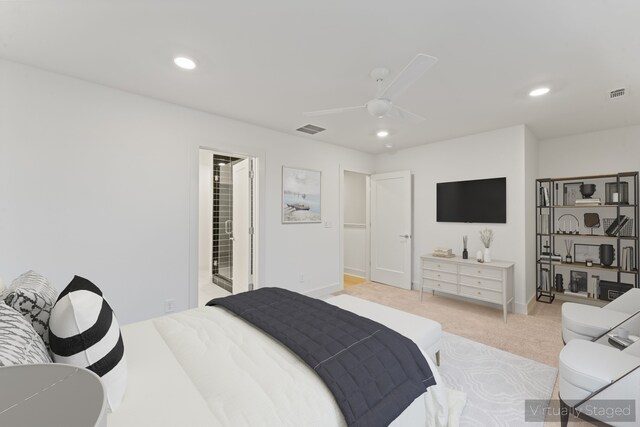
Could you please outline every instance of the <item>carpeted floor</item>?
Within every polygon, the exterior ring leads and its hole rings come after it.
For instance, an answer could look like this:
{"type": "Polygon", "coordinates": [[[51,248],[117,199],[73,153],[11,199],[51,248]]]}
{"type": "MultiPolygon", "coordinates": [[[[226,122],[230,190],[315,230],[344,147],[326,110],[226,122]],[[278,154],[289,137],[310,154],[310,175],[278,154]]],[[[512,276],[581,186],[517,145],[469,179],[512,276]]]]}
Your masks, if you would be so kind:
{"type": "MultiPolygon", "coordinates": [[[[501,309],[424,292],[424,301],[420,301],[419,291],[411,291],[371,282],[367,282],[359,285],[349,287],[340,292],[389,306],[440,322],[444,331],[556,368],[558,367],[558,357],[563,345],[561,337],[561,301],[556,300],[553,304],[535,303],[530,315],[524,315],[509,313],[507,323],[503,322],[501,309]]],[[[553,399],[557,399],[557,380],[552,395],[553,399]]],[[[547,422],[544,426],[554,426],[560,424],[547,422]]]]}

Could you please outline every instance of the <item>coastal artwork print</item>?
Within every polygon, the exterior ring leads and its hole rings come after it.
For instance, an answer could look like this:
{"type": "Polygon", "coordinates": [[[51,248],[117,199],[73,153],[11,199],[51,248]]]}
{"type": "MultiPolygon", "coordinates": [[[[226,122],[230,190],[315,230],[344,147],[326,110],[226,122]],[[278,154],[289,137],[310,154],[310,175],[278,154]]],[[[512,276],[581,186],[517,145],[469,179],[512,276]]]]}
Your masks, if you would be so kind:
{"type": "Polygon", "coordinates": [[[287,167],[283,167],[282,174],[282,199],[283,203],[282,212],[282,223],[317,223],[321,222],[321,172],[317,171],[287,167]]]}

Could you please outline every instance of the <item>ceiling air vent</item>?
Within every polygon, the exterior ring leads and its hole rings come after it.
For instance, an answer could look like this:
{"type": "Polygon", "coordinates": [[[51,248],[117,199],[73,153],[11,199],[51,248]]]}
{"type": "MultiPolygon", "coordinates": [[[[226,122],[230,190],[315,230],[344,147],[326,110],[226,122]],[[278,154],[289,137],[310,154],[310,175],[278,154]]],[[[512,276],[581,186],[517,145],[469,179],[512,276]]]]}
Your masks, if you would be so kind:
{"type": "Polygon", "coordinates": [[[327,129],[323,128],[311,124],[307,124],[307,125],[301,127],[295,130],[312,135],[314,135],[327,129]]]}
{"type": "Polygon", "coordinates": [[[626,88],[618,88],[620,89],[616,89],[609,92],[609,99],[617,99],[623,97],[627,94],[626,88]]]}

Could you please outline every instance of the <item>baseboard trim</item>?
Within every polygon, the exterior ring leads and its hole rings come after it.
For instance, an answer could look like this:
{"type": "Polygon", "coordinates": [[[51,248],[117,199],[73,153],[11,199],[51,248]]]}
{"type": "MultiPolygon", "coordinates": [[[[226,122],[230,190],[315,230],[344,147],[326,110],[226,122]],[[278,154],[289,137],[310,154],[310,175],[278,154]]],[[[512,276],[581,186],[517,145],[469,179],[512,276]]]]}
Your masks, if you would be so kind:
{"type": "Polygon", "coordinates": [[[537,301],[535,297],[536,297],[535,293],[530,299],[528,303],[526,308],[527,310],[526,314],[531,313],[535,304],[537,301]]]}
{"type": "Polygon", "coordinates": [[[330,295],[336,292],[343,290],[343,286],[339,283],[335,283],[310,290],[302,292],[302,294],[310,297],[319,298],[325,297],[330,295]]]}
{"type": "Polygon", "coordinates": [[[347,267],[345,265],[344,270],[344,274],[357,277],[360,278],[366,278],[366,272],[363,270],[347,267]]]}

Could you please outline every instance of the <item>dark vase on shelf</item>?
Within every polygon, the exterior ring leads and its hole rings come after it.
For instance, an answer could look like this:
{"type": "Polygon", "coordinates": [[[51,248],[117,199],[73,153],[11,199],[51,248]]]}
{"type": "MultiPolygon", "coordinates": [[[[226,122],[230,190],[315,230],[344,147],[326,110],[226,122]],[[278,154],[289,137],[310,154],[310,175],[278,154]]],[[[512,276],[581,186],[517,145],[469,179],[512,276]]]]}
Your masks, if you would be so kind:
{"type": "Polygon", "coordinates": [[[577,293],[578,291],[578,284],[575,280],[571,282],[569,286],[570,292],[577,293]]]}
{"type": "Polygon", "coordinates": [[[612,244],[601,244],[599,251],[601,264],[606,267],[611,267],[614,261],[615,257],[615,250],[612,244]]]}
{"type": "Polygon", "coordinates": [[[555,288],[557,292],[564,292],[563,281],[563,275],[561,274],[556,274],[555,279],[555,288]]]}
{"type": "Polygon", "coordinates": [[[468,259],[468,252],[466,248],[465,248],[462,253],[462,258],[464,259],[468,259]]]}
{"type": "Polygon", "coordinates": [[[581,184],[580,187],[580,191],[584,199],[590,199],[593,194],[595,193],[596,189],[596,185],[594,184],[581,184]]]}

